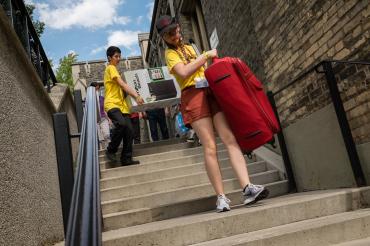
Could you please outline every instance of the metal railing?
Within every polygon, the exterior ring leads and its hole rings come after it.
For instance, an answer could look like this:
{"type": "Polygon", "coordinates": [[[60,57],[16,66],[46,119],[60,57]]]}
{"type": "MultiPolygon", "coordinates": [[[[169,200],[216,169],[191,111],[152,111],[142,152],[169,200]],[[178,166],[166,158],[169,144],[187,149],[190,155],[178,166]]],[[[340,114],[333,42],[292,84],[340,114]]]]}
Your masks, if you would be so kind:
{"type": "Polygon", "coordinates": [[[356,65],[370,65],[370,62],[364,61],[349,61],[325,60],[311,67],[299,75],[285,86],[274,92],[270,91],[268,92],[268,96],[282,130],[278,133],[278,137],[283,159],[286,169],[289,182],[290,190],[296,190],[296,184],[293,171],[291,164],[287,146],[284,137],[275,101],[275,96],[281,93],[314,71],[317,73],[321,73],[325,74],[326,83],[327,83],[332,103],[333,103],[338,122],[352,169],[357,186],[362,186],[366,185],[365,175],[364,174],[353,138],[341,97],[339,91],[337,82],[333,68],[333,63],[349,64],[356,65]]]}
{"type": "Polygon", "coordinates": [[[0,4],[3,8],[9,18],[10,22],[18,36],[28,56],[35,68],[44,86],[47,90],[47,92],[50,92],[51,87],[55,85],[57,81],[48,59],[40,41],[31,19],[27,11],[23,0],[0,0],[0,4]]]}
{"type": "Polygon", "coordinates": [[[83,119],[77,163],[77,169],[75,177],[76,180],[74,185],[66,235],[66,245],[71,245],[90,246],[101,245],[101,228],[102,224],[101,215],[99,173],[98,143],[97,128],[97,123],[98,111],[95,88],[93,87],[88,87],[85,105],[85,113],[83,119]]]}
{"type": "Polygon", "coordinates": [[[66,113],[60,113],[54,114],[54,127],[59,176],[63,218],[65,234],[65,245],[70,246],[98,246],[102,244],[102,219],[100,197],[100,176],[98,152],[98,146],[97,123],[99,115],[99,110],[97,103],[96,93],[94,87],[88,87],[81,127],[81,133],[73,135],[69,133],[68,121],[66,113]],[[74,176],[73,172],[73,165],[71,147],[71,137],[80,137],[80,141],[76,165],[76,171],[74,176]]]}

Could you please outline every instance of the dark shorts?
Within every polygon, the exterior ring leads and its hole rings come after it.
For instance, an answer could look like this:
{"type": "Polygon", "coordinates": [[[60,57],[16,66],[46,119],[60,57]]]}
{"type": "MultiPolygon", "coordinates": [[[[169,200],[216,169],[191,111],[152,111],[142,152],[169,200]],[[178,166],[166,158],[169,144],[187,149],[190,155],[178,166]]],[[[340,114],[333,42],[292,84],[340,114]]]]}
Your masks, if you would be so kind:
{"type": "Polygon", "coordinates": [[[209,88],[204,88],[198,89],[194,87],[189,87],[182,90],[181,95],[181,105],[180,110],[183,116],[184,123],[188,127],[194,122],[202,118],[211,117],[217,113],[221,111],[221,109],[213,94],[209,88]]]}

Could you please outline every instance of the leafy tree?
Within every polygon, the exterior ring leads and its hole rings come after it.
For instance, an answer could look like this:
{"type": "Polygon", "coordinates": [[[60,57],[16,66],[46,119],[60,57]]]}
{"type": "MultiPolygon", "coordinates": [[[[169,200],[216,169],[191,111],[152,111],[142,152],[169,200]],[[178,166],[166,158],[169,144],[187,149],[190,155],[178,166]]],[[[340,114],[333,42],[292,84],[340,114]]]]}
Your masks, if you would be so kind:
{"type": "Polygon", "coordinates": [[[78,55],[74,53],[70,53],[66,56],[65,56],[59,60],[59,66],[56,71],[56,78],[59,83],[63,83],[68,85],[71,90],[73,90],[74,85],[72,75],[72,64],[76,62],[77,60],[78,55]]]}
{"type": "Polygon", "coordinates": [[[35,9],[35,5],[31,4],[26,4],[26,8],[29,15],[32,21],[34,27],[39,38],[41,36],[44,31],[45,27],[45,23],[38,20],[34,20],[34,18],[33,13],[35,9]]]}

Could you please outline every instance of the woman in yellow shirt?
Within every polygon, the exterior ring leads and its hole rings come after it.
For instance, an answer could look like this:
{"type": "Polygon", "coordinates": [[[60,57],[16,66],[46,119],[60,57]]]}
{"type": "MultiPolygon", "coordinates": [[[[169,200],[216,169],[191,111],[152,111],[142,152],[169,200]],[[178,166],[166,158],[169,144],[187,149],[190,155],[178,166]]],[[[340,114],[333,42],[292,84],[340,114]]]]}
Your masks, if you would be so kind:
{"type": "Polygon", "coordinates": [[[205,163],[207,173],[217,195],[216,210],[221,212],[230,210],[230,200],[225,196],[220,169],[217,158],[217,150],[214,131],[214,127],[226,147],[230,157],[231,164],[239,181],[245,197],[244,204],[251,204],[268,196],[268,190],[262,186],[251,184],[246,166],[246,162],[239,146],[226,120],[224,115],[209,88],[204,86],[205,84],[204,67],[209,58],[213,58],[218,56],[216,49],[208,51],[197,57],[194,49],[190,46],[183,43],[179,25],[174,18],[165,15],[160,17],[156,23],[156,27],[158,32],[168,46],[165,53],[167,65],[170,73],[174,75],[181,88],[181,105],[180,109],[184,119],[184,123],[194,129],[200,140],[204,149],[205,163]]]}

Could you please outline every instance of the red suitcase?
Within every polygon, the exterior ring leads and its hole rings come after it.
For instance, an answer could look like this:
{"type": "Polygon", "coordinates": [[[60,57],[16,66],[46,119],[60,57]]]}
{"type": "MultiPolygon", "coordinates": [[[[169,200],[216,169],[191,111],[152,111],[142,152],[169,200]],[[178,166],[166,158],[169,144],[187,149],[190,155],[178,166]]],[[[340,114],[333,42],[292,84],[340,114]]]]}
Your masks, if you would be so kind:
{"type": "Polygon", "coordinates": [[[215,59],[212,65],[205,70],[205,75],[210,87],[222,109],[233,132],[242,150],[248,153],[264,144],[269,142],[273,143],[274,136],[273,135],[279,131],[279,125],[272,108],[266,95],[263,90],[262,83],[256,77],[247,65],[238,58],[225,57],[220,59],[215,59]]]}

